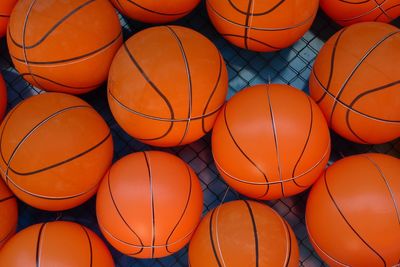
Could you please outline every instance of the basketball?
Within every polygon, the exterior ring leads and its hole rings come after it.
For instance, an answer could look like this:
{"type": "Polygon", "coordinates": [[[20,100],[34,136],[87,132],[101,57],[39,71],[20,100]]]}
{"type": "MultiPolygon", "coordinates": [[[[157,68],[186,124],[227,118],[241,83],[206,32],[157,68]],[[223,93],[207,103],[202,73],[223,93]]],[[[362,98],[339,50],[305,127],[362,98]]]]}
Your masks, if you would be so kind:
{"type": "Polygon", "coordinates": [[[2,121],[2,117],[3,118],[6,111],[7,103],[7,90],[5,82],[1,74],[0,75],[0,122],[2,121]]]}
{"type": "Polygon", "coordinates": [[[368,21],[375,21],[384,22],[388,23],[400,16],[400,0],[390,0],[370,1],[348,0],[344,1],[340,0],[320,0],[320,5],[324,12],[332,19],[337,23],[343,26],[368,21]]]}
{"type": "Polygon", "coordinates": [[[37,0],[18,1],[10,18],[9,28],[7,36],[7,42],[10,55],[15,66],[21,76],[34,86],[47,91],[53,91],[74,94],[82,94],[97,88],[106,81],[110,65],[114,56],[122,42],[121,28],[117,14],[109,1],[105,0],[90,1],[86,0],[69,0],[59,1],[37,0]]]}
{"type": "Polygon", "coordinates": [[[146,29],[134,35],[121,47],[113,61],[111,66],[108,85],[108,99],[111,110],[117,122],[128,134],[142,142],[155,146],[166,147],[184,145],[196,141],[206,134],[212,128],[217,115],[224,103],[228,88],[228,80],[226,67],[223,59],[216,47],[205,37],[191,29],[177,26],[160,26],[146,29]]]}
{"type": "Polygon", "coordinates": [[[111,0],[115,7],[123,14],[127,16],[132,19],[140,21],[146,23],[164,23],[173,21],[183,17],[190,13],[195,7],[199,4],[200,0],[155,0],[111,0]]]}
{"type": "Polygon", "coordinates": [[[398,266],[400,253],[400,216],[398,203],[400,203],[400,160],[384,154],[361,154],[339,160],[330,167],[326,171],[314,185],[309,195],[306,210],[306,224],[310,240],[314,248],[321,258],[330,266],[398,266]]]}
{"type": "Polygon", "coordinates": [[[8,239],[12,237],[16,231],[18,216],[18,212],[17,203],[15,197],[2,180],[0,180],[0,251],[2,246],[6,243],[8,239]]]}
{"type": "Polygon", "coordinates": [[[264,84],[251,87],[239,92],[231,98],[219,115],[215,124],[212,137],[212,151],[217,169],[226,182],[235,190],[248,197],[266,200],[292,196],[306,190],[319,176],[324,169],[330,156],[330,134],[322,113],[314,102],[303,92],[287,85],[272,84],[268,85],[264,84]]]}
{"type": "Polygon", "coordinates": [[[400,60],[400,38],[399,29],[391,25],[375,22],[364,22],[344,28],[329,39],[321,50],[314,64],[309,84],[311,97],[318,103],[326,118],[330,127],[341,136],[353,142],[364,144],[378,144],[387,142],[400,137],[400,70],[397,65],[400,60]]]}
{"type": "Polygon", "coordinates": [[[18,0],[2,0],[0,4],[0,37],[1,37],[5,36],[7,31],[7,27],[9,20],[10,15],[14,7],[18,0]]]}
{"type": "Polygon", "coordinates": [[[224,266],[229,267],[238,266],[257,267],[282,266],[295,267],[299,266],[299,250],[296,238],[290,226],[281,216],[268,206],[257,202],[244,200],[230,202],[223,204],[209,212],[202,220],[191,240],[189,248],[189,258],[190,266],[195,267],[215,267],[224,266]]]}
{"type": "Polygon", "coordinates": [[[218,32],[227,40],[231,43],[239,47],[254,51],[263,52],[267,52],[276,51],[290,46],[300,39],[307,31],[311,26],[317,13],[319,4],[319,0],[277,0],[265,1],[243,0],[206,0],[208,14],[212,23],[218,32]]]}
{"type": "Polygon", "coordinates": [[[54,222],[36,224],[28,227],[16,234],[0,251],[0,261],[2,266],[13,267],[56,266],[71,266],[114,267],[113,258],[102,240],[93,232],[89,229],[76,223],[63,221],[56,221],[54,222]]]}
{"type": "Polygon", "coordinates": [[[193,170],[185,163],[175,156],[163,152],[151,151],[130,154],[116,162],[106,175],[100,186],[97,198],[96,208],[99,225],[102,232],[111,245],[121,252],[129,256],[139,258],[159,258],[173,254],[185,246],[189,241],[200,219],[203,207],[202,191],[199,180],[193,170]]]}
{"type": "Polygon", "coordinates": [[[0,126],[0,166],[1,174],[9,187],[19,199],[36,208],[52,211],[69,209],[81,204],[95,194],[99,183],[109,167],[113,157],[113,143],[109,128],[102,118],[89,104],[74,96],[58,93],[47,93],[31,97],[22,102],[11,110],[0,126]]]}

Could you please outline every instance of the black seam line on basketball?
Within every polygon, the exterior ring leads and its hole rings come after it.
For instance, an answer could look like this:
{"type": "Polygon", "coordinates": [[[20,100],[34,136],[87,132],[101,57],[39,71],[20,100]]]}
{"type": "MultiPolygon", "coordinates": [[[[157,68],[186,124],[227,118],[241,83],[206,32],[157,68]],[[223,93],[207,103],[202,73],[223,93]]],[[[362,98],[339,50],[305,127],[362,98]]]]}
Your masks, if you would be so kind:
{"type": "Polygon", "coordinates": [[[259,244],[258,237],[257,228],[253,212],[251,207],[247,200],[244,200],[244,202],[247,207],[251,220],[253,231],[255,246],[255,258],[256,265],[254,266],[258,267],[259,265],[259,244]]]}
{"type": "MultiPolygon", "coordinates": [[[[326,91],[329,91],[334,72],[335,61],[337,50],[338,44],[339,46],[339,41],[341,40],[342,36],[344,33],[348,28],[345,28],[341,30],[336,39],[333,47],[330,62],[330,67],[327,85],[326,86],[326,91]]],[[[324,92],[320,98],[316,100],[316,103],[319,104],[325,97],[327,93],[328,92],[324,92]]],[[[315,68],[313,68],[313,71],[315,71],[315,68]]]]}
{"type": "MultiPolygon", "coordinates": [[[[336,19],[334,20],[339,21],[345,21],[343,22],[355,20],[363,17],[364,16],[368,15],[375,11],[375,10],[379,9],[379,6],[376,6],[371,9],[363,13],[356,16],[350,18],[336,19]]],[[[364,2],[355,3],[343,1],[340,2],[344,2],[350,4],[361,4],[371,1],[369,0],[364,2]]],[[[386,2],[388,0],[384,0],[382,3],[382,4],[386,2]]],[[[383,13],[379,14],[382,15],[382,14],[383,13]]]]}
{"type": "Polygon", "coordinates": [[[12,56],[13,59],[19,62],[28,64],[33,65],[38,65],[42,66],[47,65],[52,65],[62,63],[70,63],[77,60],[86,58],[98,53],[102,51],[107,49],[117,42],[122,36],[122,31],[120,31],[117,36],[108,43],[99,48],[85,54],[65,59],[56,60],[52,61],[33,61],[25,60],[12,56]]]}
{"type": "MultiPolygon", "coordinates": [[[[251,27],[252,30],[265,31],[281,31],[290,30],[304,25],[310,21],[311,20],[313,20],[316,14],[316,12],[309,17],[305,19],[305,20],[293,25],[287,27],[271,28],[265,28],[255,27],[251,27]]],[[[223,16],[218,12],[210,5],[209,5],[211,9],[217,16],[226,21],[237,26],[242,27],[246,27],[246,25],[235,22],[223,16]]]]}
{"type": "MultiPolygon", "coordinates": [[[[193,88],[191,74],[190,68],[188,60],[182,41],[179,37],[177,33],[174,31],[172,27],[166,26],[165,25],[170,32],[176,40],[178,44],[184,61],[186,73],[187,74],[188,86],[189,105],[188,109],[188,113],[187,117],[191,118],[193,109],[192,104],[193,106],[192,100],[193,102],[193,88]]],[[[190,124],[191,119],[188,119],[186,122],[185,130],[183,135],[181,139],[177,145],[178,146],[182,144],[188,132],[190,124]]]]}
{"type": "Polygon", "coordinates": [[[383,171],[377,163],[371,158],[366,155],[361,155],[371,162],[372,163],[379,173],[384,182],[386,187],[388,190],[390,195],[393,202],[394,207],[396,211],[397,219],[400,226],[400,210],[396,201],[394,193],[391,187],[390,186],[389,182],[386,177],[386,176],[383,171]]]}
{"type": "Polygon", "coordinates": [[[354,228],[347,219],[344,215],[335,199],[334,198],[329,188],[327,180],[327,171],[326,171],[323,176],[326,189],[330,198],[335,206],[337,210],[346,223],[349,227],[358,237],[372,252],[378,256],[383,263],[385,267],[386,267],[386,262],[384,258],[371,246],[364,240],[361,236],[354,228]]]}
{"type": "Polygon", "coordinates": [[[216,248],[214,241],[213,234],[213,221],[215,212],[218,207],[211,212],[209,227],[209,235],[212,248],[213,252],[214,255],[218,265],[218,267],[222,267],[222,266],[217,253],[216,248]]]}
{"type": "Polygon", "coordinates": [[[82,225],[80,225],[84,232],[87,238],[89,246],[90,258],[90,265],[88,266],[92,267],[93,265],[93,252],[91,239],[88,232],[87,231],[82,225]]]}
{"type": "Polygon", "coordinates": [[[329,141],[327,147],[327,148],[322,157],[316,164],[301,174],[293,178],[286,179],[282,181],[273,181],[268,183],[247,182],[249,181],[242,180],[236,177],[231,175],[226,171],[222,168],[216,160],[214,160],[215,164],[219,170],[225,174],[230,178],[234,180],[239,182],[256,186],[274,185],[277,184],[284,182],[284,183],[288,182],[292,182],[295,179],[297,179],[307,174],[308,174],[320,165],[323,160],[329,155],[330,146],[331,146],[329,141]]]}
{"type": "Polygon", "coordinates": [[[28,76],[36,77],[52,83],[57,85],[65,87],[69,89],[77,89],[75,90],[87,89],[96,88],[103,84],[103,82],[100,83],[93,86],[80,87],[72,86],[57,82],[53,80],[46,78],[46,77],[31,73],[20,73],[20,75],[21,77],[28,76]]]}
{"type": "Polygon", "coordinates": [[[280,219],[282,220],[285,227],[286,233],[287,231],[289,246],[288,246],[289,248],[287,254],[288,254],[287,259],[287,260],[284,266],[287,267],[288,267],[290,262],[292,251],[292,247],[291,249],[292,243],[292,238],[290,230],[289,232],[289,227],[286,221],[282,218],[280,219]]]}
{"type": "Polygon", "coordinates": [[[356,5],[361,4],[362,4],[372,1],[370,0],[365,0],[358,2],[354,2],[343,0],[339,0],[337,1],[342,2],[344,3],[356,5]]]}
{"type": "Polygon", "coordinates": [[[111,132],[108,132],[108,133],[105,138],[103,138],[100,142],[88,149],[72,157],[62,161],[55,164],[53,164],[35,171],[27,172],[21,173],[23,172],[18,172],[10,168],[9,169],[16,174],[22,176],[27,176],[35,174],[49,170],[62,165],[68,163],[85,155],[93,151],[97,148],[99,147],[107,141],[111,136],[111,132]]]}
{"type": "Polygon", "coordinates": [[[386,11],[383,7],[382,9],[382,6],[385,2],[386,0],[381,3],[379,3],[375,0],[373,0],[376,4],[377,8],[379,8],[382,14],[384,14],[388,19],[393,20],[395,19],[391,17],[390,18],[389,13],[388,15],[386,11]]]}
{"type": "Polygon", "coordinates": [[[187,14],[191,12],[191,10],[183,12],[175,13],[164,13],[152,10],[142,6],[135,2],[131,0],[126,0],[130,3],[138,7],[139,8],[151,13],[152,13],[165,16],[179,16],[187,14]]]}
{"type": "Polygon", "coordinates": [[[40,227],[37,239],[36,246],[36,254],[35,259],[36,263],[36,267],[40,267],[40,245],[41,241],[40,243],[42,237],[43,231],[44,228],[47,223],[42,223],[42,225],[40,227]]]}
{"type": "MultiPolygon", "coordinates": [[[[400,123],[400,120],[389,120],[371,116],[360,111],[353,109],[347,104],[342,101],[343,100],[338,99],[334,99],[335,102],[337,102],[351,111],[359,115],[366,117],[366,118],[382,122],[393,123],[395,124],[400,123]]],[[[334,95],[326,89],[323,85],[321,81],[313,70],[312,73],[320,86],[327,94],[333,98],[334,98],[334,95]]],[[[393,86],[392,83],[389,83],[389,84],[381,86],[380,89],[385,89],[385,88],[393,86]]],[[[400,81],[397,81],[393,83],[400,83],[400,81]]]]}
{"type": "MultiPolygon", "coordinates": [[[[7,126],[10,119],[16,110],[21,106],[23,102],[20,102],[11,110],[3,121],[2,126],[3,124],[3,127],[1,131],[0,138],[0,156],[3,162],[3,163],[7,165],[7,162],[4,157],[2,149],[3,143],[3,138],[6,127],[7,126]]],[[[8,177],[6,175],[5,179],[7,185],[8,183],[8,177]]]]}
{"type": "Polygon", "coordinates": [[[13,44],[20,48],[25,48],[26,50],[34,48],[41,44],[44,41],[48,38],[51,33],[55,30],[64,22],[70,17],[86,6],[96,1],[97,0],[90,0],[85,2],[71,11],[54,24],[37,42],[33,44],[28,46],[24,46],[18,43],[13,37],[11,33],[11,29],[9,32],[9,36],[13,44]]]}
{"type": "MultiPolygon", "coordinates": [[[[253,4],[253,0],[248,0],[248,4],[246,16],[245,20],[244,37],[244,45],[247,50],[248,48],[248,41],[247,36],[248,38],[249,25],[250,15],[251,17],[250,11],[253,4]]],[[[231,3],[231,0],[228,1],[231,3]]]]}
{"type": "Polygon", "coordinates": [[[147,154],[144,150],[143,154],[146,164],[148,172],[149,183],[150,193],[151,212],[152,228],[152,235],[151,254],[151,258],[154,258],[155,249],[154,248],[155,243],[155,239],[156,233],[155,235],[156,227],[155,213],[154,200],[153,181],[152,173],[151,171],[151,167],[149,163],[149,159],[147,154]]]}
{"type": "Polygon", "coordinates": [[[15,197],[11,195],[11,196],[6,197],[2,199],[0,199],[0,203],[4,202],[11,199],[14,199],[15,197]]]}
{"type": "MultiPolygon", "coordinates": [[[[140,237],[132,228],[127,222],[123,216],[116,203],[112,192],[111,183],[111,170],[112,170],[111,168],[107,175],[107,180],[110,197],[113,204],[119,216],[128,228],[137,238],[142,246],[143,246],[143,243],[140,237]]],[[[143,251],[143,247],[141,247],[141,249],[136,253],[130,255],[135,255],[140,253],[143,251]]]]}
{"type": "MultiPolygon", "coordinates": [[[[247,37],[247,39],[252,41],[263,45],[272,49],[279,50],[284,48],[278,47],[276,47],[268,44],[268,43],[261,41],[260,41],[256,39],[251,37],[247,37]]],[[[221,34],[221,36],[226,37],[231,37],[244,38],[244,36],[233,34],[221,34]]]]}
{"type": "Polygon", "coordinates": [[[141,74],[142,76],[150,85],[163,100],[167,106],[170,114],[170,119],[175,119],[175,116],[174,111],[171,104],[168,99],[162,92],[153,82],[139,64],[130,51],[125,42],[124,41],[123,46],[124,48],[134,66],[136,67],[141,74]]]}
{"type": "Polygon", "coordinates": [[[11,15],[6,15],[0,14],[0,18],[1,17],[9,18],[10,16],[11,15]]]}
{"type": "MultiPolygon", "coordinates": [[[[387,35],[377,42],[374,46],[370,48],[367,52],[360,60],[356,65],[344,82],[335,98],[335,100],[340,98],[343,93],[344,92],[347,85],[360,67],[365,60],[383,43],[391,37],[395,35],[396,34],[400,33],[400,29],[387,35]]],[[[331,127],[333,122],[332,123],[334,113],[338,102],[336,100],[332,108],[328,122],[331,127]]]]}
{"type": "MultiPolygon", "coordinates": [[[[314,119],[313,108],[312,103],[310,99],[306,94],[305,96],[308,101],[310,109],[310,120],[309,129],[305,143],[301,153],[299,157],[294,166],[292,173],[292,177],[296,176],[295,175],[296,170],[303,156],[308,145],[313,127],[313,117],[314,119]]],[[[303,186],[299,184],[298,184],[296,180],[293,180],[294,184],[299,187],[301,188],[305,188],[308,186],[303,186]]]]}
{"type": "MultiPolygon", "coordinates": [[[[17,174],[21,174],[20,173],[15,171],[11,166],[11,163],[13,158],[17,152],[18,150],[29,137],[38,129],[53,118],[68,111],[83,108],[92,108],[89,106],[84,105],[81,105],[77,106],[73,106],[65,108],[53,113],[38,123],[18,142],[16,146],[13,150],[8,160],[5,160],[2,150],[0,146],[0,154],[3,160],[4,164],[6,164],[7,170],[6,168],[5,173],[6,177],[8,175],[8,171],[10,170],[17,174]]],[[[3,128],[3,132],[5,130],[6,124],[5,124],[3,128]]],[[[8,119],[7,122],[5,123],[8,123],[8,119]]]]}
{"type": "Polygon", "coordinates": [[[258,166],[243,150],[235,139],[229,127],[227,119],[227,105],[224,106],[224,110],[223,112],[225,125],[229,134],[229,135],[237,148],[238,148],[242,155],[255,167],[263,176],[266,182],[267,187],[266,190],[266,191],[261,197],[265,196],[268,193],[269,189],[269,182],[267,176],[258,166]]]}
{"type": "MultiPolygon", "coordinates": [[[[251,13],[252,16],[262,16],[268,14],[272,12],[282,5],[285,1],[286,0],[280,0],[279,2],[274,5],[274,6],[267,10],[262,12],[255,13],[251,13]]],[[[233,0],[228,0],[229,3],[235,10],[244,15],[246,15],[250,12],[248,11],[247,13],[238,8],[232,1],[233,0]]],[[[207,0],[208,4],[211,6],[210,2],[211,1],[207,0]]]]}
{"type": "Polygon", "coordinates": [[[119,105],[126,110],[136,115],[140,116],[153,120],[161,121],[166,122],[185,122],[189,120],[193,121],[195,120],[199,120],[212,116],[220,111],[224,104],[220,105],[217,109],[210,112],[201,116],[196,116],[191,118],[173,119],[164,118],[148,115],[131,109],[124,104],[116,98],[110,90],[108,92],[109,94],[117,103],[119,105]]]}
{"type": "Polygon", "coordinates": [[[178,221],[169,235],[166,241],[166,249],[168,253],[173,253],[173,252],[169,250],[169,241],[172,235],[175,231],[183,218],[186,212],[191,198],[192,190],[192,176],[189,167],[185,164],[184,164],[186,168],[189,175],[189,187],[188,194],[185,206],[183,211],[178,221]]]}
{"type": "MultiPolygon", "coordinates": [[[[389,11],[395,8],[400,6],[400,4],[395,4],[397,5],[391,6],[391,7],[386,9],[386,11],[389,11]]],[[[376,21],[384,14],[382,13],[377,16],[379,17],[376,17],[374,21],[376,21]]],[[[389,19],[391,19],[390,17],[389,19]]]]}
{"type": "MultiPolygon", "coordinates": [[[[202,114],[201,121],[202,119],[202,130],[205,135],[208,131],[205,128],[205,116],[209,105],[217,89],[221,79],[222,73],[222,66],[223,68],[222,62],[223,60],[221,55],[219,53],[219,68],[217,80],[213,89],[208,99],[202,114]]],[[[219,111],[222,107],[224,105],[221,105],[217,110],[219,111]]]]}
{"type": "MultiPolygon", "coordinates": [[[[33,73],[30,65],[28,61],[27,52],[25,47],[26,41],[26,29],[29,17],[29,16],[31,13],[33,7],[36,2],[36,0],[33,0],[30,4],[24,21],[22,33],[22,47],[24,59],[29,73],[33,73]]],[[[32,76],[33,81],[38,87],[42,87],[40,83],[36,80],[34,76],[32,76]]],[[[6,32],[10,33],[11,32],[10,27],[9,30],[6,32]]]]}
{"type": "Polygon", "coordinates": [[[278,140],[277,132],[274,115],[273,112],[272,102],[271,102],[269,90],[269,86],[268,84],[266,90],[267,92],[268,106],[270,114],[271,123],[274,141],[275,148],[278,166],[277,165],[279,176],[281,183],[280,182],[282,195],[285,198],[284,185],[282,174],[280,159],[279,147],[278,140]]]}
{"type": "Polygon", "coordinates": [[[15,229],[14,227],[10,229],[8,233],[5,233],[7,234],[3,237],[1,238],[0,236],[0,244],[1,244],[13,236],[15,229]]]}

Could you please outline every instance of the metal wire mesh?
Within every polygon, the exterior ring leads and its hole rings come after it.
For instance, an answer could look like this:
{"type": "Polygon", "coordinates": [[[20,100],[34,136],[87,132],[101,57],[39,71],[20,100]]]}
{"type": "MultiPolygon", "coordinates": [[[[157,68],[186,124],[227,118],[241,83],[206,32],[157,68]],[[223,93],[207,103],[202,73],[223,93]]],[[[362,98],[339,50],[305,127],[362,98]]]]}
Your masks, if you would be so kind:
{"type": "MultiPolygon", "coordinates": [[[[315,57],[324,43],[339,27],[331,22],[324,14],[319,13],[311,29],[295,44],[291,47],[275,53],[256,53],[247,51],[234,47],[217,34],[208,19],[203,2],[192,14],[174,24],[186,26],[199,31],[213,41],[222,53],[228,67],[229,75],[229,98],[237,92],[248,86],[267,82],[289,84],[305,91],[308,91],[308,80],[315,57]]],[[[219,175],[213,162],[210,147],[210,134],[192,144],[180,147],[162,150],[170,152],[178,156],[190,164],[199,176],[204,194],[204,207],[203,214],[220,204],[227,187],[219,175]]],[[[300,266],[325,266],[314,251],[308,239],[304,219],[305,203],[308,193],[306,192],[297,196],[280,200],[265,202],[276,210],[290,223],[297,237],[300,248],[300,266]]],[[[101,236],[97,224],[95,212],[95,197],[86,203],[74,209],[62,212],[46,212],[35,209],[19,201],[19,230],[32,224],[60,219],[78,222],[92,229],[101,236]]],[[[124,132],[117,124],[111,114],[107,103],[105,85],[97,90],[81,97],[87,101],[104,117],[112,131],[115,148],[114,160],[118,159],[125,155],[136,151],[153,149],[133,139],[124,132]]],[[[23,80],[12,66],[6,47],[5,39],[1,41],[0,67],[7,84],[8,92],[8,110],[20,101],[41,92],[23,80]]],[[[330,163],[344,156],[371,151],[400,156],[400,140],[378,146],[360,145],[349,142],[332,133],[333,150],[330,163]]],[[[187,247],[170,257],[159,259],[139,260],[125,256],[109,246],[117,267],[140,266],[188,266],[187,247]]],[[[149,26],[128,20],[121,16],[121,23],[123,27],[125,40],[137,31],[149,26]]],[[[231,189],[227,195],[226,201],[243,198],[231,189]]]]}

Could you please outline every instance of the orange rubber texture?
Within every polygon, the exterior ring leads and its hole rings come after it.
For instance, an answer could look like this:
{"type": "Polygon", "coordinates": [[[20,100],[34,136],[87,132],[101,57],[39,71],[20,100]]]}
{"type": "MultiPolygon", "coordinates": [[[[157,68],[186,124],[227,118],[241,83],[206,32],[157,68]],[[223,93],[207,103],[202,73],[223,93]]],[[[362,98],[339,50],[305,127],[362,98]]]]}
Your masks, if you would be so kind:
{"type": "Polygon", "coordinates": [[[356,267],[371,266],[398,266],[400,262],[400,215],[399,211],[400,195],[400,160],[384,154],[362,154],[345,158],[338,161],[331,166],[327,170],[315,184],[310,192],[306,209],[306,224],[310,240],[319,256],[330,266],[352,266],[356,267]]]}
{"type": "Polygon", "coordinates": [[[102,232],[111,245],[121,252],[129,256],[139,258],[159,258],[173,254],[185,246],[189,241],[200,219],[203,206],[203,198],[200,183],[194,171],[184,162],[175,156],[164,152],[152,151],[133,153],[117,161],[106,175],[100,186],[97,197],[97,216],[100,228],[102,232]]]}
{"type": "Polygon", "coordinates": [[[122,36],[120,23],[114,8],[108,0],[75,0],[59,1],[37,0],[18,1],[10,19],[7,41],[8,48],[15,67],[25,79],[33,85],[43,90],[79,94],[85,93],[99,87],[107,78],[110,65],[115,54],[122,43],[122,36]]]}
{"type": "Polygon", "coordinates": [[[313,68],[309,83],[311,96],[318,103],[326,118],[330,127],[341,136],[353,142],[365,144],[378,144],[387,142],[400,137],[400,70],[397,65],[400,60],[400,30],[392,25],[376,22],[363,22],[343,29],[331,37],[320,51],[313,68]]]}
{"type": "Polygon", "coordinates": [[[288,47],[300,39],[311,26],[315,18],[318,8],[318,0],[276,0],[266,1],[244,0],[206,0],[208,13],[211,21],[219,33],[230,42],[236,46],[250,50],[263,52],[279,50],[288,47]]]}
{"type": "Polygon", "coordinates": [[[299,263],[299,250],[296,238],[289,224],[271,208],[263,204],[257,202],[244,200],[240,200],[223,204],[211,211],[203,218],[192,239],[189,246],[189,261],[191,267],[216,267],[223,266],[232,267],[255,266],[263,267],[278,266],[296,267],[299,263]]]}
{"type": "Polygon", "coordinates": [[[161,26],[146,29],[134,35],[121,47],[113,61],[110,71],[108,86],[108,99],[111,110],[117,122],[128,134],[142,142],[155,146],[167,147],[183,145],[196,141],[210,131],[227,95],[228,87],[228,80],[226,67],[223,59],[216,47],[207,38],[191,29],[177,26],[161,26]]]}
{"type": "Polygon", "coordinates": [[[361,22],[372,21],[376,21],[388,23],[400,16],[400,0],[374,0],[370,1],[358,0],[320,0],[320,5],[326,14],[337,23],[341,25],[345,26],[361,22]]]}
{"type": "Polygon", "coordinates": [[[0,4],[0,37],[4,37],[6,35],[7,29],[8,24],[10,15],[15,5],[18,1],[19,0],[2,0],[0,4]]]}
{"type": "Polygon", "coordinates": [[[132,0],[110,0],[119,11],[123,14],[131,18],[145,23],[155,23],[157,24],[170,22],[176,20],[185,16],[189,14],[200,2],[200,0],[132,0]]]}
{"type": "Polygon", "coordinates": [[[14,267],[28,267],[32,266],[49,267],[57,266],[60,267],[74,266],[109,267],[114,267],[113,259],[105,244],[96,234],[89,229],[76,223],[63,221],[57,221],[53,222],[36,224],[21,231],[9,240],[0,252],[0,260],[1,266],[14,267]]]}
{"type": "Polygon", "coordinates": [[[17,203],[15,197],[2,180],[0,180],[0,250],[5,243],[15,234],[17,225],[18,216],[18,212],[17,203]]]}
{"type": "Polygon", "coordinates": [[[324,169],[330,156],[330,136],[327,125],[322,113],[312,99],[303,92],[287,85],[269,84],[252,86],[240,92],[231,98],[219,115],[215,124],[212,137],[212,151],[217,168],[224,179],[233,189],[246,196],[259,199],[277,199],[294,195],[306,190],[319,176],[324,169]]]}
{"type": "Polygon", "coordinates": [[[111,164],[113,153],[113,143],[109,128],[103,119],[89,104],[74,96],[58,93],[48,93],[31,97],[22,102],[9,112],[0,127],[0,168],[2,177],[17,197],[28,204],[37,208],[47,210],[65,210],[81,204],[95,194],[99,183],[111,164]]]}

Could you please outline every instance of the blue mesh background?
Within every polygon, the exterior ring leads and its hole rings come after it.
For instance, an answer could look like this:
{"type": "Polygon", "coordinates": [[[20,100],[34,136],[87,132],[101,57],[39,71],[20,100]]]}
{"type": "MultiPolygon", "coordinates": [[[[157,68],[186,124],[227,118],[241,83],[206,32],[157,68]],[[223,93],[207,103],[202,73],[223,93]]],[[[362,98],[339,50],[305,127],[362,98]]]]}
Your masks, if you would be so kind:
{"type": "MultiPolygon", "coordinates": [[[[291,47],[275,53],[254,53],[237,48],[231,45],[218,35],[210,23],[203,2],[192,14],[172,24],[182,25],[197,30],[212,40],[222,53],[227,65],[229,73],[229,98],[237,92],[250,85],[269,82],[289,84],[302,90],[308,91],[308,80],[314,60],[318,52],[328,38],[340,28],[334,24],[323,14],[319,13],[311,29],[296,43],[291,47]]],[[[162,150],[170,152],[180,157],[192,166],[200,178],[204,196],[204,214],[221,203],[227,187],[219,175],[213,162],[210,147],[210,134],[192,144],[180,147],[162,150]]],[[[264,202],[280,213],[291,225],[297,237],[300,248],[300,266],[325,266],[313,249],[307,237],[304,218],[305,204],[308,192],[296,196],[280,200],[264,202]]],[[[101,236],[96,220],[95,209],[95,197],[86,203],[74,209],[62,212],[46,212],[35,209],[19,201],[19,224],[17,228],[21,229],[36,223],[57,220],[66,220],[78,222],[92,229],[101,236]]],[[[115,148],[114,161],[125,155],[136,151],[153,149],[129,137],[117,124],[110,113],[106,98],[106,88],[104,86],[81,97],[93,105],[98,112],[104,117],[112,131],[115,148]]],[[[8,54],[4,38],[1,42],[0,59],[0,69],[6,81],[8,90],[8,110],[22,100],[41,92],[23,80],[13,67],[8,54]]],[[[360,145],[348,142],[332,133],[333,150],[330,163],[344,156],[371,151],[400,156],[400,140],[378,146],[360,145]]],[[[121,267],[140,266],[188,266],[187,253],[187,247],[172,256],[161,259],[139,260],[125,256],[109,246],[117,266],[121,267]]],[[[128,20],[120,15],[125,40],[136,32],[149,26],[128,20]]],[[[233,191],[229,190],[225,201],[243,198],[233,191]]]]}

